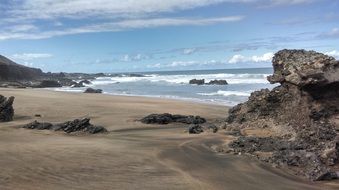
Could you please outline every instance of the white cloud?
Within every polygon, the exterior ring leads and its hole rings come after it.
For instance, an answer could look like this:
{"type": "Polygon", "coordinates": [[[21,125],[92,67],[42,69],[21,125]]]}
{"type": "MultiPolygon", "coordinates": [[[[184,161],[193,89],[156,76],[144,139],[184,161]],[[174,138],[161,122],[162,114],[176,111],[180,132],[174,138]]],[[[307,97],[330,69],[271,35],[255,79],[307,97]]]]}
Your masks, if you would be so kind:
{"type": "Polygon", "coordinates": [[[113,32],[129,30],[141,28],[152,28],[166,26],[188,26],[186,25],[195,26],[210,25],[220,23],[234,22],[243,20],[245,18],[242,16],[230,16],[228,17],[204,18],[161,18],[139,19],[132,19],[119,21],[115,22],[111,22],[95,24],[63,29],[61,30],[53,30],[41,32],[28,32],[18,31],[4,32],[0,33],[0,40],[13,39],[39,39],[50,38],[50,37],[67,35],[87,33],[104,32],[113,32]]]}
{"type": "Polygon", "coordinates": [[[250,60],[257,63],[258,62],[268,62],[272,61],[272,59],[274,55],[274,53],[270,52],[268,53],[266,53],[260,56],[252,56],[250,60]]]}
{"type": "Polygon", "coordinates": [[[331,31],[323,33],[317,36],[317,37],[321,39],[326,38],[324,39],[333,38],[339,38],[339,28],[333,28],[331,31]]]}
{"type": "Polygon", "coordinates": [[[174,61],[170,63],[166,64],[157,63],[152,65],[147,65],[148,68],[178,68],[194,66],[212,66],[224,64],[227,64],[227,62],[223,61],[211,60],[207,60],[209,61],[174,61]]]}
{"type": "Polygon", "coordinates": [[[228,63],[233,64],[241,62],[245,62],[247,59],[247,58],[239,54],[235,55],[228,61],[228,63]]]}
{"type": "Polygon", "coordinates": [[[269,0],[269,2],[266,2],[272,5],[291,5],[302,4],[314,2],[316,0],[269,0]]]}
{"type": "Polygon", "coordinates": [[[3,4],[5,5],[0,4],[0,10],[4,13],[5,17],[2,18],[0,22],[14,22],[23,21],[46,20],[52,20],[57,22],[61,19],[80,19],[89,18],[93,20],[104,19],[115,19],[138,18],[147,18],[164,13],[180,11],[224,3],[238,3],[269,6],[290,5],[303,4],[313,2],[319,0],[177,0],[163,1],[159,2],[159,0],[127,0],[123,1],[119,0],[96,0],[94,4],[92,0],[16,0],[3,4]]]}
{"type": "Polygon", "coordinates": [[[22,54],[15,54],[11,56],[14,59],[19,60],[28,61],[36,59],[47,58],[53,57],[53,55],[44,53],[24,53],[22,54]]]}
{"type": "Polygon", "coordinates": [[[165,26],[177,26],[190,25],[192,26],[205,25],[240,21],[245,17],[241,16],[231,16],[212,18],[184,18],[162,17],[163,13],[171,13],[224,3],[229,3],[261,5],[292,5],[312,2],[318,0],[172,0],[168,1],[150,0],[96,0],[94,4],[92,0],[18,0],[8,2],[4,4],[0,4],[0,9],[2,13],[2,17],[0,21],[0,28],[2,28],[2,32],[0,32],[0,40],[13,39],[41,39],[57,36],[97,32],[111,32],[135,29],[144,28],[151,28],[165,26]],[[63,23],[71,23],[75,21],[78,25],[71,26],[63,23]],[[79,21],[87,21],[85,22],[77,22],[79,21]]]}
{"type": "Polygon", "coordinates": [[[339,59],[339,51],[335,50],[327,52],[323,53],[325,54],[331,56],[337,59],[339,59]]]}
{"type": "MultiPolygon", "coordinates": [[[[88,17],[92,18],[96,17],[107,18],[132,18],[166,12],[172,12],[180,10],[184,10],[216,4],[224,2],[237,2],[236,0],[177,0],[163,1],[159,2],[159,0],[127,0],[123,1],[119,0],[96,0],[94,4],[92,0],[74,0],[70,1],[64,0],[23,0],[22,2],[18,2],[15,6],[11,6],[11,11],[7,11],[15,18],[34,19],[50,19],[67,18],[76,19],[88,17]]],[[[247,2],[252,0],[241,0],[240,2],[247,2]]]]}
{"type": "Polygon", "coordinates": [[[188,55],[192,54],[196,52],[196,48],[187,48],[182,50],[184,51],[182,53],[186,55],[188,55]]]}
{"type": "Polygon", "coordinates": [[[274,55],[275,54],[271,52],[260,55],[256,55],[249,57],[244,56],[239,54],[233,56],[229,59],[228,63],[232,64],[248,62],[253,62],[257,63],[264,62],[270,62],[272,59],[274,55]]]}
{"type": "Polygon", "coordinates": [[[124,55],[118,60],[124,62],[141,61],[144,60],[151,58],[147,55],[146,55],[138,53],[138,54],[133,55],[127,54],[124,55]]]}

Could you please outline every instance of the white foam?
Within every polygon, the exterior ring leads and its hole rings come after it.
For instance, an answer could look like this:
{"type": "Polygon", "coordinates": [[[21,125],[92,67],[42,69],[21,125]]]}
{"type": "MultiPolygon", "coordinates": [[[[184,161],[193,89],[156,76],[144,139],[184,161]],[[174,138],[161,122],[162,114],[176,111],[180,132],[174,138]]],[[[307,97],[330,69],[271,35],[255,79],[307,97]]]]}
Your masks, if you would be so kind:
{"type": "Polygon", "coordinates": [[[142,81],[149,82],[165,82],[173,84],[188,84],[190,79],[204,79],[207,83],[212,80],[226,80],[230,84],[267,84],[268,82],[265,78],[269,75],[267,74],[233,74],[222,73],[218,74],[214,74],[192,75],[159,75],[155,74],[151,75],[147,75],[144,77],[100,77],[93,81],[92,80],[93,85],[106,85],[119,83],[136,82],[142,81]]]}
{"type": "Polygon", "coordinates": [[[217,92],[207,93],[196,93],[203,96],[250,96],[250,92],[246,92],[234,91],[228,91],[218,90],[217,92]]]}
{"type": "Polygon", "coordinates": [[[50,89],[56,91],[71,92],[82,92],[85,90],[82,88],[75,88],[67,87],[64,87],[60,88],[56,88],[50,89]]]}

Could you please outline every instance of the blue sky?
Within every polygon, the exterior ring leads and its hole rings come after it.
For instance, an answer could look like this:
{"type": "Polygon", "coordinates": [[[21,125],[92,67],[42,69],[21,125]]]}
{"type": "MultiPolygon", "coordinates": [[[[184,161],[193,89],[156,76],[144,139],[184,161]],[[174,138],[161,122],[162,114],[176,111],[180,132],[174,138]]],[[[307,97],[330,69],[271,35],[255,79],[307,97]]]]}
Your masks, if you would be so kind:
{"type": "Polygon", "coordinates": [[[259,67],[269,67],[273,53],[283,48],[296,49],[312,49],[339,58],[339,1],[335,0],[167,0],[95,0],[72,0],[0,0],[0,53],[22,64],[29,66],[41,68],[45,71],[57,72],[61,71],[72,72],[126,72],[170,70],[213,69],[259,67]]]}

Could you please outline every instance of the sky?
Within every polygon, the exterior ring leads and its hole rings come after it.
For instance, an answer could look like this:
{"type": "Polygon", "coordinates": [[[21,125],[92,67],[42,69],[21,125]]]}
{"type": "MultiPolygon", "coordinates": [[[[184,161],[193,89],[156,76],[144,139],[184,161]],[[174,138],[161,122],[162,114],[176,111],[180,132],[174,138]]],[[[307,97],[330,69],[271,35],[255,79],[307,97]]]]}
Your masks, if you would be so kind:
{"type": "Polygon", "coordinates": [[[101,72],[132,72],[174,70],[188,70],[269,67],[274,53],[282,49],[300,49],[315,50],[339,58],[339,0],[94,0],[0,0],[0,54],[27,66],[40,68],[45,71],[58,72],[86,72],[90,73],[101,72]]]}

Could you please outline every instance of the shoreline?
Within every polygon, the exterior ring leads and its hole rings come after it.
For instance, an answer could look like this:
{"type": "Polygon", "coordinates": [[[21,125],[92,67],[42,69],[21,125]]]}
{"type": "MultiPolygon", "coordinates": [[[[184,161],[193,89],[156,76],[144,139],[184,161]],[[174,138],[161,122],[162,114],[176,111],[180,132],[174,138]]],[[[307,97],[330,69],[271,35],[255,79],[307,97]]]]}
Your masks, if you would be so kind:
{"type": "MultiPolygon", "coordinates": [[[[208,101],[197,98],[192,98],[178,97],[172,96],[168,97],[159,95],[147,95],[127,94],[120,94],[105,92],[102,93],[102,95],[116,96],[127,97],[132,97],[139,98],[137,97],[145,98],[149,98],[154,99],[152,98],[167,100],[181,101],[186,102],[202,104],[213,105],[220,106],[224,106],[228,108],[234,106],[238,104],[239,103],[232,104],[228,104],[225,102],[219,101],[208,101]]],[[[83,89],[74,89],[73,91],[71,90],[64,90],[57,88],[58,89],[52,88],[45,88],[45,90],[58,92],[73,93],[77,94],[79,93],[83,93],[83,89]]]]}

